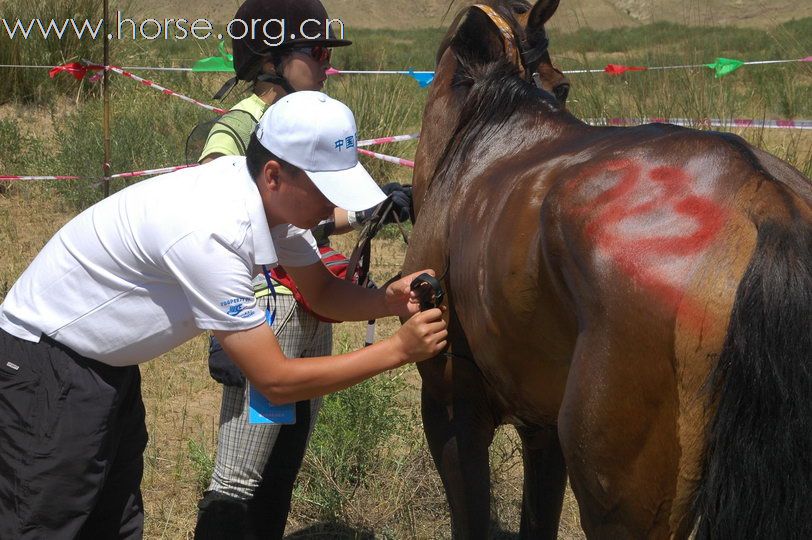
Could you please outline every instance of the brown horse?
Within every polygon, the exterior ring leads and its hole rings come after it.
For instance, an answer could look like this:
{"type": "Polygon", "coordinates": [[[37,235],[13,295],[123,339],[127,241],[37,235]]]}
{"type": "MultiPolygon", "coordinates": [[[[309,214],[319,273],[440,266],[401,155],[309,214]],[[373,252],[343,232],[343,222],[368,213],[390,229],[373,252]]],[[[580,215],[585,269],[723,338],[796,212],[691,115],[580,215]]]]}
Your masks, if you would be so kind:
{"type": "Polygon", "coordinates": [[[417,219],[403,272],[436,267],[448,292],[450,348],[447,354],[421,364],[423,419],[429,446],[447,492],[456,537],[479,538],[488,536],[490,498],[488,449],[498,424],[515,424],[523,444],[524,470],[521,535],[526,538],[555,538],[568,474],[579,504],[583,529],[593,538],[684,538],[695,532],[699,538],[812,538],[812,190],[807,179],[791,166],[730,134],[697,131],[661,124],[627,128],[591,128],[568,113],[560,102],[568,88],[550,63],[544,26],[557,8],[558,0],[521,1],[491,0],[461,13],[439,51],[436,76],[427,102],[414,179],[417,219]]]}

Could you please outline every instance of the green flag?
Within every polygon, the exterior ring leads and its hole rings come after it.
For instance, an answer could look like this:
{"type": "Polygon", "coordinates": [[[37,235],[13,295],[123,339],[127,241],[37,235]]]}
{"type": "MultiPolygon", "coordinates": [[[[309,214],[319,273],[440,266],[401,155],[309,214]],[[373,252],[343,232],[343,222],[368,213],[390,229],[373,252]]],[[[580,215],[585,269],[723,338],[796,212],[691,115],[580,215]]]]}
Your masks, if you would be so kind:
{"type": "Polygon", "coordinates": [[[218,51],[220,52],[220,56],[216,57],[210,57],[202,59],[196,62],[192,68],[192,72],[221,72],[234,73],[233,56],[225,51],[225,42],[221,41],[218,47],[218,51]]]}
{"type": "Polygon", "coordinates": [[[746,63],[737,59],[716,58],[715,62],[707,65],[710,69],[715,70],[715,77],[720,78],[734,72],[746,63]]]}

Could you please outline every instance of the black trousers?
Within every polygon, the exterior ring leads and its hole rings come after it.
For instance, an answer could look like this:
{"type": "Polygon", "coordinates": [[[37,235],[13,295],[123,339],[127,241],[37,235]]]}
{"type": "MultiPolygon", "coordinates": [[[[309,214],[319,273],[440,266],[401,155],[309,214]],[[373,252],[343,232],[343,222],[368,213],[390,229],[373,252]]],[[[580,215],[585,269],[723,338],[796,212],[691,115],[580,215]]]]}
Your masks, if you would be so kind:
{"type": "Polygon", "coordinates": [[[143,535],[143,507],[140,488],[147,437],[138,366],[112,367],[84,357],[47,338],[38,343],[27,342],[0,330],[0,539],[140,539],[143,535]]]}

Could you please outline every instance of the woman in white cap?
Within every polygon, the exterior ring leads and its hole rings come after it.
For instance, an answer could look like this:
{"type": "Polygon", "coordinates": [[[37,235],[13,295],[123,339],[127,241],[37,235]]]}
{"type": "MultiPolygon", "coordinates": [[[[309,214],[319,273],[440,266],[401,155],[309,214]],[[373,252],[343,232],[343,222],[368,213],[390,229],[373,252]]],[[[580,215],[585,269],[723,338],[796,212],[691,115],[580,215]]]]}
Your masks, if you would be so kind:
{"type": "MultiPolygon", "coordinates": [[[[291,425],[249,424],[248,390],[242,373],[229,358],[216,339],[212,338],[209,359],[211,376],[223,385],[217,454],[211,482],[200,503],[195,535],[198,539],[231,537],[240,538],[234,522],[246,523],[246,535],[267,538],[282,538],[290,507],[292,492],[321,403],[321,397],[296,404],[296,422],[291,425]]],[[[223,97],[239,80],[251,83],[252,93],[236,105],[211,130],[200,160],[203,164],[221,156],[244,155],[252,132],[265,110],[282,97],[297,91],[321,90],[324,85],[332,48],[350,45],[350,41],[340,39],[340,29],[328,34],[328,14],[319,0],[248,0],[237,10],[234,27],[239,35],[243,28],[264,28],[265,23],[271,21],[269,28],[289,39],[272,41],[260,33],[233,40],[233,55],[236,74],[215,97],[223,97]]],[[[295,285],[281,268],[271,273],[278,313],[273,328],[286,356],[301,357],[329,355],[332,349],[331,324],[312,313],[305,304],[294,299],[295,285]],[[283,279],[289,288],[278,282],[283,279]]],[[[325,260],[342,259],[329,246],[328,235],[344,233],[361,226],[373,209],[355,213],[337,207],[332,218],[312,230],[325,260]]],[[[391,182],[382,189],[394,202],[393,212],[384,217],[385,222],[408,220],[412,189],[391,182]]],[[[270,291],[263,275],[255,276],[255,293],[262,303],[270,299],[270,291]]]]}
{"type": "Polygon", "coordinates": [[[204,331],[212,331],[255,389],[275,404],[297,402],[342,389],[390,369],[437,355],[446,345],[447,333],[441,309],[422,311],[410,285],[416,273],[379,290],[365,289],[333,275],[324,267],[310,229],[340,206],[354,212],[379,203],[386,197],[359,164],[355,150],[334,144],[355,137],[356,124],[348,107],[318,92],[297,92],[280,100],[264,115],[244,157],[224,157],[208,164],[139,182],[88,208],[57,232],[13,285],[0,306],[0,538],[116,538],[137,539],[143,536],[143,508],[140,487],[147,436],[138,365],[161,355],[204,331]],[[284,264],[314,309],[335,320],[366,320],[394,315],[409,319],[394,336],[357,351],[335,356],[291,359],[284,354],[269,324],[275,307],[261,308],[254,297],[252,279],[258,267],[265,276],[276,264],[284,264]]]}

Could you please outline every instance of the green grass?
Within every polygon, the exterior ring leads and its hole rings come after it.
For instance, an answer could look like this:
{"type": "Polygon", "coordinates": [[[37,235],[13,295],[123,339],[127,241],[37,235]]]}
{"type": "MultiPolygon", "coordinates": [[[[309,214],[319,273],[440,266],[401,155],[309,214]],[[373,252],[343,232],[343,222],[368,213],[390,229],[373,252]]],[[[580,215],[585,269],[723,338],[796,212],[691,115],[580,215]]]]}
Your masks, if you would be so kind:
{"type": "Polygon", "coordinates": [[[202,495],[210,483],[214,469],[215,459],[215,453],[203,443],[193,440],[189,440],[188,445],[189,459],[193,465],[198,492],[202,495]]]}
{"type": "MultiPolygon", "coordinates": [[[[350,518],[354,495],[387,469],[393,457],[387,450],[397,438],[405,438],[409,434],[405,411],[389,406],[405,386],[398,374],[387,374],[366,381],[349,389],[326,397],[319,415],[318,425],[313,434],[304,466],[296,487],[296,497],[307,505],[303,511],[315,520],[334,520],[350,518]]],[[[346,340],[334,343],[334,355],[358,348],[346,340]]]]}
{"type": "MultiPolygon", "coordinates": [[[[113,103],[111,170],[115,173],[181,164],[185,162],[184,149],[187,135],[197,122],[212,118],[214,114],[191,106],[179,100],[167,98],[159,93],[146,89],[123,86],[130,82],[123,79],[115,81],[116,87],[113,103]]],[[[73,208],[80,209],[98,201],[102,195],[99,186],[103,160],[102,103],[97,100],[89,100],[63,117],[56,128],[55,137],[59,142],[51,167],[59,173],[90,177],[86,180],[59,183],[57,191],[73,208]]],[[[125,180],[113,180],[110,190],[115,191],[127,185],[125,180]]]]}
{"type": "Polygon", "coordinates": [[[6,119],[7,120],[0,120],[0,170],[12,170],[26,172],[26,166],[33,163],[37,162],[42,150],[42,141],[35,137],[26,135],[21,132],[19,124],[15,121],[6,119]]]}
{"type": "Polygon", "coordinates": [[[446,31],[445,29],[386,30],[350,29],[347,38],[353,41],[353,46],[337,49],[334,54],[336,65],[348,70],[383,69],[402,70],[406,69],[425,70],[433,70],[437,48],[446,31]]]}
{"type": "MultiPolygon", "coordinates": [[[[25,40],[18,34],[11,40],[3,26],[0,30],[0,64],[21,65],[41,65],[52,66],[85,58],[101,58],[102,40],[80,39],[68,31],[61,40],[52,36],[46,40],[36,29],[25,40]]],[[[43,25],[52,18],[59,22],[69,18],[97,20],[102,18],[102,4],[100,0],[0,0],[0,12],[11,28],[18,18],[27,26],[28,21],[37,18],[43,19],[43,25]]],[[[0,68],[0,104],[13,100],[28,103],[45,104],[50,102],[55,94],[76,94],[81,92],[72,82],[72,78],[53,83],[48,78],[46,69],[12,69],[0,68]]]]}
{"type": "MultiPolygon", "coordinates": [[[[631,73],[620,77],[612,77],[601,73],[571,75],[572,88],[570,108],[579,117],[619,116],[673,116],[693,118],[715,117],[788,118],[809,118],[812,112],[812,65],[794,63],[761,66],[745,66],[725,78],[717,79],[709,68],[631,73]]],[[[807,56],[812,48],[812,18],[787,23],[769,31],[733,28],[693,28],[667,23],[607,31],[580,30],[571,34],[551,37],[551,50],[555,61],[564,69],[600,68],[609,63],[650,66],[707,64],[720,57],[748,60],[795,59],[807,56]]]]}
{"type": "Polygon", "coordinates": [[[806,56],[812,30],[812,17],[788,22],[769,29],[706,26],[694,27],[668,22],[659,22],[641,26],[599,30],[584,28],[565,34],[551,33],[551,46],[554,51],[570,51],[612,53],[625,53],[633,50],[643,58],[652,50],[662,49],[659,53],[678,61],[684,55],[698,52],[709,54],[709,58],[734,53],[740,54],[745,53],[753,59],[762,55],[798,58],[806,56]]]}

